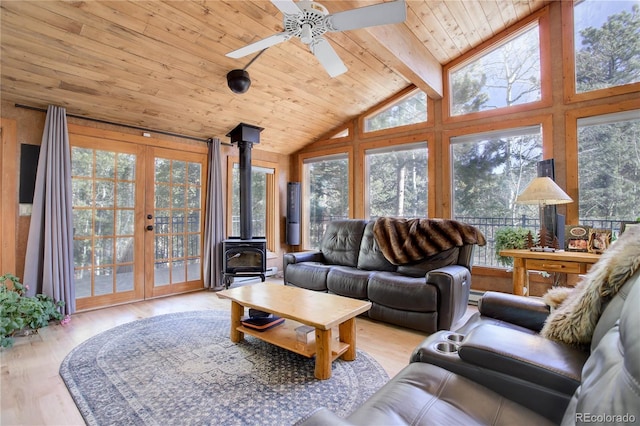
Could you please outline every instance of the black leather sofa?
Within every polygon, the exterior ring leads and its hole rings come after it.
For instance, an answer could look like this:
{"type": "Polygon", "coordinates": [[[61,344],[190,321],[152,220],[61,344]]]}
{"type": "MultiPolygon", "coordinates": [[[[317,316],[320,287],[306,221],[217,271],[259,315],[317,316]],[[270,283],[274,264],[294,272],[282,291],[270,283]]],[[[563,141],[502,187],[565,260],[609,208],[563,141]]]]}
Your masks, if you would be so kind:
{"type": "Polygon", "coordinates": [[[479,315],[470,319],[458,333],[441,332],[431,336],[414,351],[410,364],[344,420],[321,407],[297,423],[304,426],[327,425],[514,425],[638,424],[640,420],[640,308],[640,271],[636,271],[608,303],[596,324],[589,349],[583,350],[546,339],[539,334],[539,320],[545,316],[543,307],[522,296],[504,299],[490,293],[482,303],[479,315]]]}
{"type": "Polygon", "coordinates": [[[373,319],[430,333],[451,328],[466,312],[470,290],[473,244],[467,244],[446,250],[414,263],[398,266],[389,262],[379,249],[373,231],[374,221],[350,219],[330,222],[322,238],[320,250],[284,254],[283,268],[285,284],[317,291],[329,292],[348,297],[372,301],[372,309],[366,314],[373,319]]]}

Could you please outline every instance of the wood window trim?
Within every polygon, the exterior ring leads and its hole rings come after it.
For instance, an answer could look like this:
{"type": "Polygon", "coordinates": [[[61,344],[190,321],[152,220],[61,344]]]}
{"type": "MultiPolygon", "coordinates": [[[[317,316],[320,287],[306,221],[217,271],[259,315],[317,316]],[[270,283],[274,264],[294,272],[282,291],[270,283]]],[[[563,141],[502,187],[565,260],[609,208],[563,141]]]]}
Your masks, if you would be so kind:
{"type": "Polygon", "coordinates": [[[549,6],[546,6],[491,38],[475,48],[444,66],[443,71],[443,83],[446,94],[442,103],[443,124],[469,121],[481,118],[486,118],[535,110],[553,106],[551,58],[551,32],[549,6]],[[449,74],[450,70],[494,48],[535,21],[538,21],[540,52],[541,99],[534,102],[484,111],[452,116],[449,101],[452,97],[450,93],[449,74]]]}
{"type": "Polygon", "coordinates": [[[357,186],[360,188],[354,194],[358,211],[356,217],[365,217],[366,207],[367,202],[365,157],[367,150],[393,146],[399,146],[424,142],[427,144],[428,155],[427,162],[428,184],[427,216],[430,217],[436,217],[435,209],[436,197],[436,193],[435,186],[437,171],[440,166],[436,161],[433,152],[435,145],[435,136],[434,132],[426,132],[422,134],[364,142],[358,146],[355,170],[362,184],[357,186]]]}
{"type": "MultiPolygon", "coordinates": [[[[360,216],[356,215],[362,212],[355,212],[355,193],[363,188],[354,188],[355,184],[354,150],[352,146],[346,147],[339,147],[327,148],[316,151],[301,153],[297,155],[297,162],[299,181],[302,182],[301,189],[302,211],[301,220],[301,229],[308,229],[307,217],[306,213],[309,209],[309,194],[306,193],[304,178],[304,165],[306,160],[341,154],[346,155],[348,163],[348,179],[349,193],[348,200],[349,218],[355,218],[360,216]]],[[[305,242],[304,233],[301,233],[302,238],[301,247],[307,247],[305,242]]],[[[361,181],[358,186],[363,186],[361,181]]],[[[357,160],[362,162],[362,158],[357,160]]]]}
{"type": "Polygon", "coordinates": [[[360,140],[374,138],[402,132],[409,132],[418,129],[425,129],[433,127],[435,122],[434,116],[435,102],[425,92],[427,103],[427,121],[419,123],[405,125],[373,131],[365,132],[365,120],[377,112],[384,110],[395,103],[409,96],[420,89],[412,85],[395,94],[382,103],[378,104],[359,116],[357,120],[358,124],[358,137],[360,140]]]}
{"type": "Polygon", "coordinates": [[[341,143],[350,142],[354,140],[354,133],[355,131],[353,121],[354,120],[350,120],[346,125],[343,125],[327,133],[320,138],[319,137],[319,142],[325,144],[334,144],[341,143]],[[346,130],[348,131],[348,135],[341,137],[334,137],[332,136],[346,130]]]}
{"type": "MultiPolygon", "coordinates": [[[[452,144],[451,139],[455,137],[510,129],[538,125],[542,126],[542,139],[543,159],[547,159],[554,158],[553,133],[553,118],[552,114],[542,114],[542,115],[510,120],[494,123],[475,125],[453,130],[443,131],[441,155],[441,162],[444,166],[442,171],[443,177],[443,182],[449,182],[449,185],[443,185],[440,199],[441,201],[442,217],[451,218],[453,214],[452,208],[453,202],[452,158],[451,153],[452,144]]],[[[556,180],[562,183],[562,177],[556,176],[556,180]]]]}
{"type": "Polygon", "coordinates": [[[565,103],[574,103],[609,97],[640,91],[640,82],[630,83],[625,85],[606,88],[580,93],[576,93],[575,75],[576,71],[575,62],[574,14],[575,1],[563,1],[561,17],[562,21],[562,40],[564,95],[564,99],[565,103]]]}
{"type": "Polygon", "coordinates": [[[579,198],[578,153],[578,130],[577,123],[578,119],[621,112],[636,110],[640,109],[637,100],[628,100],[612,105],[608,104],[592,106],[568,111],[566,114],[566,136],[565,140],[566,162],[566,192],[575,202],[567,204],[567,224],[577,225],[579,220],[579,198]]]}

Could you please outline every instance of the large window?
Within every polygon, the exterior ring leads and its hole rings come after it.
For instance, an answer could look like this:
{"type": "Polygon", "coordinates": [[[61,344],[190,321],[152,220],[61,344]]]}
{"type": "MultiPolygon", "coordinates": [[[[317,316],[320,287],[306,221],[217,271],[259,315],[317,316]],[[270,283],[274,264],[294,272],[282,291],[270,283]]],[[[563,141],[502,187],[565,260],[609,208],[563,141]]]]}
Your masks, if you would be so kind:
{"type": "MultiPolygon", "coordinates": [[[[267,204],[268,200],[267,195],[267,181],[269,177],[274,175],[274,169],[252,166],[252,174],[251,183],[252,197],[251,206],[253,235],[257,237],[266,237],[267,211],[267,204]]],[[[239,168],[238,163],[234,163],[233,172],[233,192],[234,196],[232,199],[232,219],[231,236],[240,236],[240,202],[239,198],[240,186],[239,168]]]]}
{"type": "Polygon", "coordinates": [[[483,232],[488,242],[486,246],[478,248],[475,252],[474,264],[486,266],[497,266],[493,244],[495,230],[501,227],[523,226],[529,228],[535,233],[538,227],[539,213],[537,206],[515,204],[516,197],[536,175],[538,162],[542,159],[542,140],[541,125],[532,126],[487,133],[475,134],[452,138],[451,142],[453,185],[453,218],[476,226],[483,232]]]}
{"type": "Polygon", "coordinates": [[[425,122],[427,121],[427,98],[425,93],[420,90],[415,90],[393,103],[369,116],[364,118],[364,132],[370,132],[397,127],[425,122]]]}
{"type": "Polygon", "coordinates": [[[383,216],[410,217],[425,217],[427,213],[428,178],[427,171],[427,143],[422,143],[407,145],[400,145],[369,150],[365,152],[365,167],[367,191],[367,216],[373,218],[383,216]]]}
{"type": "Polygon", "coordinates": [[[304,192],[306,196],[305,205],[306,225],[305,228],[305,248],[318,248],[320,240],[328,223],[333,220],[349,218],[349,180],[348,171],[349,167],[347,154],[340,154],[331,156],[315,157],[304,162],[304,192]]]}
{"type": "MultiPolygon", "coordinates": [[[[251,196],[252,234],[256,237],[265,237],[267,241],[267,248],[271,251],[277,251],[276,224],[278,214],[275,210],[276,196],[277,168],[269,162],[254,160],[251,166],[252,171],[251,178],[251,196]]],[[[229,158],[231,173],[230,179],[231,185],[230,195],[228,202],[231,208],[228,236],[240,236],[240,173],[238,160],[229,158]]]]}
{"type": "Polygon", "coordinates": [[[539,27],[537,23],[524,29],[513,37],[507,40],[491,50],[449,70],[450,92],[450,107],[451,115],[455,116],[524,104],[541,100],[542,94],[541,83],[539,27]]]}
{"type": "Polygon", "coordinates": [[[633,221],[640,218],[640,110],[628,111],[630,112],[603,115],[578,119],[579,219],[580,224],[618,231],[621,221],[633,221]]]}
{"type": "Polygon", "coordinates": [[[581,93],[638,82],[640,81],[640,6],[638,1],[617,1],[586,0],[575,3],[574,10],[575,80],[577,93],[581,93]]]}

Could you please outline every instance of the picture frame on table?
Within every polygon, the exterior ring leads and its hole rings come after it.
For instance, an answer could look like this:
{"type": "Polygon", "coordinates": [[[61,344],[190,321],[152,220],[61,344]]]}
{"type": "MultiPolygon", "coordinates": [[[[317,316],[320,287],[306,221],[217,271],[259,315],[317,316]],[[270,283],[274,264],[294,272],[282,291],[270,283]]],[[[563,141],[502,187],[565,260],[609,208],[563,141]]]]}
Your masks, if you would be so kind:
{"type": "Polygon", "coordinates": [[[609,246],[611,242],[611,231],[603,229],[591,229],[589,233],[588,251],[589,253],[600,254],[604,253],[609,246]]]}
{"type": "Polygon", "coordinates": [[[566,225],[565,228],[565,250],[575,252],[588,252],[588,248],[590,227],[588,226],[576,225],[566,225]]]}

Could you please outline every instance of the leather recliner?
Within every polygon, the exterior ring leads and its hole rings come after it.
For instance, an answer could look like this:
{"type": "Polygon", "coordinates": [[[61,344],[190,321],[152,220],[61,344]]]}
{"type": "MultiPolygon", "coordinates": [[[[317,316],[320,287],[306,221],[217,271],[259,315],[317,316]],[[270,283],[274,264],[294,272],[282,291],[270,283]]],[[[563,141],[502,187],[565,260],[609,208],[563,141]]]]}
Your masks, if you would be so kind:
{"type": "MultiPolygon", "coordinates": [[[[411,362],[424,362],[434,364],[471,379],[555,421],[560,421],[560,416],[580,383],[582,369],[589,355],[589,348],[572,346],[542,337],[539,333],[549,313],[549,307],[540,299],[500,293],[488,292],[479,301],[478,312],[454,332],[439,332],[428,337],[414,350],[410,358],[411,362]],[[453,339],[461,341],[452,354],[438,350],[438,346],[453,339]]],[[[595,329],[591,345],[592,350],[619,318],[629,293],[638,280],[628,280],[615,296],[606,305],[595,329]]]]}
{"type": "MultiPolygon", "coordinates": [[[[561,365],[559,371],[548,371],[562,362],[563,353],[569,357],[574,356],[553,345],[562,343],[548,341],[530,329],[501,319],[506,324],[496,325],[496,319],[477,317],[468,326],[473,328],[459,343],[449,340],[444,332],[437,333],[445,340],[435,340],[421,344],[414,353],[412,362],[344,420],[322,407],[297,423],[304,426],[325,425],[418,425],[469,424],[504,425],[527,424],[631,424],[640,421],[640,300],[640,271],[629,278],[616,297],[610,301],[597,323],[588,355],[584,363],[578,360],[568,361],[572,365],[582,364],[577,387],[568,401],[533,409],[525,401],[537,399],[538,395],[513,389],[518,383],[526,389],[547,388],[561,388],[569,383],[561,365]],[[432,363],[438,361],[421,357],[440,344],[460,350],[442,354],[454,358],[463,356],[466,346],[476,366],[484,364],[485,371],[472,378],[450,371],[454,362],[444,368],[432,363]],[[543,349],[536,360],[518,359],[512,350],[520,354],[536,350],[536,343],[543,349]],[[497,372],[512,375],[511,381],[500,383],[492,379],[497,372]],[[521,345],[527,349],[520,353],[521,345]],[[495,368],[492,372],[487,366],[495,368]]],[[[465,363],[470,369],[474,363],[465,363]]]]}

